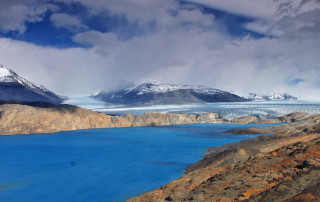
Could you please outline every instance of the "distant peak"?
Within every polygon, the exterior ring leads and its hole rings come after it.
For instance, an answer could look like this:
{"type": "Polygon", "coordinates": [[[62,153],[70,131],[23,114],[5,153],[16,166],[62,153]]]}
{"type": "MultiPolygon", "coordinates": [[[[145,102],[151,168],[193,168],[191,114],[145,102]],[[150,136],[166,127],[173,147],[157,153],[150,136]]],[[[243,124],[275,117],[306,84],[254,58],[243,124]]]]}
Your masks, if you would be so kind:
{"type": "Polygon", "coordinates": [[[138,83],[141,83],[139,85],[145,84],[149,83],[148,84],[156,85],[160,85],[160,82],[152,78],[149,78],[145,79],[138,83]]]}
{"type": "Polygon", "coordinates": [[[11,74],[10,70],[4,67],[2,67],[4,66],[0,64],[0,77],[10,76],[11,74]]]}

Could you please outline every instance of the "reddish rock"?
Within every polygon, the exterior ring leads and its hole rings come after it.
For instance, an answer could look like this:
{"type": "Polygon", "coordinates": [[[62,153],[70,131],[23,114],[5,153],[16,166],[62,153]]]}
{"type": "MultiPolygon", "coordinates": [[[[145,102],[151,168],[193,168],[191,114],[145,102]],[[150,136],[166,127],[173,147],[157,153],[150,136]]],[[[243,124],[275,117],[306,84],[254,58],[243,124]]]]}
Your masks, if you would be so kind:
{"type": "Polygon", "coordinates": [[[237,117],[231,120],[230,119],[230,123],[239,124],[248,124],[257,123],[255,122],[259,121],[259,117],[257,116],[245,116],[241,117],[237,117]]]}
{"type": "Polygon", "coordinates": [[[7,104],[3,105],[0,105],[0,135],[17,134],[42,133],[49,133],[61,131],[76,130],[80,129],[103,128],[125,127],[140,126],[176,125],[181,124],[206,123],[215,123],[222,122],[218,114],[210,113],[195,115],[168,113],[167,114],[159,112],[146,113],[141,115],[135,116],[131,114],[127,114],[122,117],[116,116],[112,116],[69,105],[64,105],[48,108],[42,108],[16,104],[7,104]]]}

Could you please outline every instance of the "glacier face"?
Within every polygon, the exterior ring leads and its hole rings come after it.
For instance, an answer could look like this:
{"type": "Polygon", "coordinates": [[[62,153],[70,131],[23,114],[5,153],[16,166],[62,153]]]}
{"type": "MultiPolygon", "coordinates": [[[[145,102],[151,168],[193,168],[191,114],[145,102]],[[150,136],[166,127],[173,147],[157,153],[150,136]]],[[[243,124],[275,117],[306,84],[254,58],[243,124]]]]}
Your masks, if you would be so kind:
{"type": "Polygon", "coordinates": [[[123,105],[108,104],[101,102],[97,102],[97,100],[85,98],[81,98],[81,96],[77,96],[76,98],[70,97],[70,99],[66,101],[67,104],[71,104],[91,109],[100,112],[113,115],[123,115],[127,113],[131,113],[135,115],[147,112],[158,111],[166,113],[174,112],[175,113],[181,113],[196,114],[210,112],[220,113],[223,118],[230,119],[237,117],[251,115],[257,115],[263,118],[271,118],[284,115],[295,112],[304,112],[311,115],[320,114],[320,100],[276,100],[262,101],[240,102],[226,102],[191,104],[181,104],[142,106],[138,106],[130,107],[123,105]]]}
{"type": "Polygon", "coordinates": [[[131,113],[135,115],[153,111],[158,111],[166,113],[174,112],[175,113],[181,113],[196,114],[209,112],[220,113],[223,118],[230,119],[237,117],[251,115],[256,115],[262,118],[271,118],[285,115],[290,113],[297,112],[303,112],[307,113],[311,115],[320,114],[320,101],[291,100],[283,101],[261,101],[243,102],[221,103],[196,104],[180,105],[161,105],[141,107],[120,107],[118,106],[114,107],[111,105],[104,108],[97,108],[93,110],[114,115],[122,115],[126,113],[131,113]]]}

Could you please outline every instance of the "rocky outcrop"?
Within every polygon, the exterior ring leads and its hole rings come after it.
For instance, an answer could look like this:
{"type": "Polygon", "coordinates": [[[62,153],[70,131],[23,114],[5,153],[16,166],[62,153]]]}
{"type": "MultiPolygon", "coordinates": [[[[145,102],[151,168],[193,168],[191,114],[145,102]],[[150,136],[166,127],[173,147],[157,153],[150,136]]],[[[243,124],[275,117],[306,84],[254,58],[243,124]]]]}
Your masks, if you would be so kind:
{"type": "Polygon", "coordinates": [[[0,105],[0,135],[17,134],[44,133],[49,133],[61,131],[76,130],[82,129],[101,128],[126,127],[147,126],[170,125],[201,123],[213,123],[222,122],[218,114],[210,113],[197,115],[179,114],[170,113],[166,114],[159,112],[146,113],[141,115],[135,116],[131,114],[127,114],[122,117],[116,116],[112,116],[69,105],[34,107],[25,105],[13,104],[0,105]]]}
{"type": "Polygon", "coordinates": [[[313,186],[311,186],[307,188],[303,191],[295,196],[287,200],[284,201],[287,202],[293,202],[310,201],[320,201],[320,183],[317,184],[313,186]]]}
{"type": "Polygon", "coordinates": [[[221,123],[223,122],[219,115],[220,114],[212,113],[206,113],[197,115],[193,115],[174,113],[169,113],[165,114],[160,112],[147,112],[147,113],[140,115],[135,116],[125,115],[126,119],[130,121],[131,121],[131,125],[134,127],[139,126],[149,126],[170,125],[189,124],[196,123],[221,123]]]}
{"type": "Polygon", "coordinates": [[[230,123],[237,124],[252,124],[258,122],[260,120],[258,116],[244,116],[242,117],[237,117],[229,121],[230,123]]]}
{"type": "Polygon", "coordinates": [[[295,121],[304,117],[308,115],[307,113],[292,113],[284,116],[268,119],[260,120],[255,123],[260,124],[278,123],[286,123],[295,122],[295,121]]]}
{"type": "Polygon", "coordinates": [[[1,115],[0,122],[0,134],[18,134],[41,133],[49,133],[61,131],[95,128],[122,127],[130,126],[128,121],[116,117],[112,117],[102,113],[98,113],[85,109],[66,105],[50,108],[40,108],[23,105],[10,104],[8,105],[1,105],[0,108],[1,115]]]}
{"type": "Polygon", "coordinates": [[[260,119],[259,116],[250,115],[250,116],[237,117],[227,122],[237,124],[261,124],[280,123],[290,123],[302,118],[308,115],[307,113],[293,113],[278,117],[267,119],[260,119]]]}
{"type": "Polygon", "coordinates": [[[246,129],[233,129],[225,132],[225,133],[234,134],[240,134],[244,135],[251,134],[267,134],[276,133],[293,134],[301,132],[313,132],[317,133],[320,132],[320,115],[314,115],[293,123],[282,125],[275,126],[261,127],[254,127],[246,129]]]}
{"type": "Polygon", "coordinates": [[[314,131],[320,128],[314,121],[316,117],[307,120],[308,125],[305,120],[300,124],[293,125],[299,133],[281,133],[271,136],[262,136],[244,141],[210,149],[204,158],[195,164],[188,167],[186,175],[178,179],[155,190],[133,198],[127,201],[238,201],[308,201],[312,200],[316,201],[320,200],[319,188],[320,178],[320,134],[314,131]],[[297,128],[302,126],[313,128],[313,131],[306,131],[302,128],[297,128]]]}

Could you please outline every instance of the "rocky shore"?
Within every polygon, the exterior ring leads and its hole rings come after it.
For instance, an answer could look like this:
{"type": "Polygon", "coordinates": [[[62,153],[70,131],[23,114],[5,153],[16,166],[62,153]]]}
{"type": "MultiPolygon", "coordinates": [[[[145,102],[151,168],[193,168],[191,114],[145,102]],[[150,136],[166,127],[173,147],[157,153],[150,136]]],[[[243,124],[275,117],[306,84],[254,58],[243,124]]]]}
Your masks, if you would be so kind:
{"type": "Polygon", "coordinates": [[[249,116],[236,118],[232,120],[223,119],[218,113],[206,113],[194,115],[179,113],[148,112],[144,114],[135,116],[131,114],[126,114],[123,116],[113,116],[70,105],[61,105],[57,106],[47,103],[40,102],[38,103],[13,103],[15,104],[0,103],[0,135],[20,134],[41,133],[50,133],[64,131],[84,129],[103,128],[128,127],[153,126],[188,124],[205,123],[228,123],[239,124],[262,123],[275,123],[292,122],[307,115],[302,113],[295,113],[276,118],[263,120],[255,116],[249,116]]]}
{"type": "Polygon", "coordinates": [[[231,130],[227,133],[249,134],[264,133],[275,133],[275,135],[269,136],[263,136],[215,148],[210,148],[204,158],[186,169],[186,175],[168,184],[164,185],[157,189],[134,198],[127,201],[241,201],[320,201],[320,116],[310,116],[290,124],[267,127],[231,130]]]}
{"type": "Polygon", "coordinates": [[[17,104],[4,104],[0,106],[0,135],[19,134],[42,133],[48,133],[73,130],[99,128],[131,127],[144,126],[176,125],[179,124],[206,123],[219,123],[223,121],[217,113],[207,113],[196,115],[169,113],[166,114],[158,112],[146,113],[142,115],[133,116],[132,114],[127,114],[122,117],[116,116],[112,116],[69,105],[37,107],[17,104]]]}

